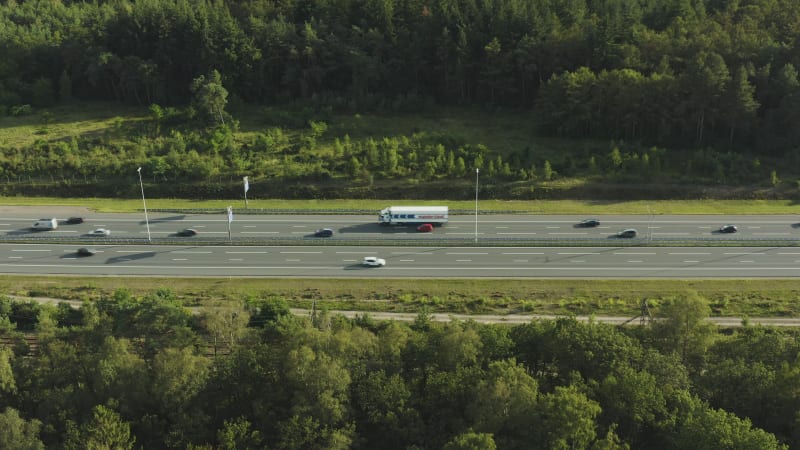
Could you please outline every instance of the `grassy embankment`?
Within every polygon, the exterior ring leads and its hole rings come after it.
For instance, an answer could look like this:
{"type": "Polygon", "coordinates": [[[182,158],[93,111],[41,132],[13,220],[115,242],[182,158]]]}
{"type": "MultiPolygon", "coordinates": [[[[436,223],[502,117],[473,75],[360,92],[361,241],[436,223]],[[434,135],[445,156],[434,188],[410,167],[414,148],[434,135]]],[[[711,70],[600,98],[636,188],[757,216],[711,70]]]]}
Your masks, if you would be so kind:
{"type": "MultiPolygon", "coordinates": [[[[615,214],[663,215],[672,214],[717,214],[721,215],[748,214],[797,214],[800,223],[800,205],[794,200],[730,200],[606,201],[572,200],[541,200],[521,201],[479,200],[479,211],[513,211],[529,214],[573,214],[580,216],[615,214]]],[[[435,205],[444,204],[454,209],[473,211],[475,207],[474,201],[462,201],[360,200],[302,200],[255,199],[247,201],[249,209],[293,209],[309,211],[335,209],[376,211],[390,205],[409,205],[418,204],[435,205]]],[[[83,207],[98,212],[134,212],[142,210],[142,199],[78,198],[0,197],[0,205],[37,206],[53,205],[83,207]]],[[[244,200],[204,200],[147,198],[148,209],[223,209],[230,205],[236,210],[244,211],[244,200]]]]}

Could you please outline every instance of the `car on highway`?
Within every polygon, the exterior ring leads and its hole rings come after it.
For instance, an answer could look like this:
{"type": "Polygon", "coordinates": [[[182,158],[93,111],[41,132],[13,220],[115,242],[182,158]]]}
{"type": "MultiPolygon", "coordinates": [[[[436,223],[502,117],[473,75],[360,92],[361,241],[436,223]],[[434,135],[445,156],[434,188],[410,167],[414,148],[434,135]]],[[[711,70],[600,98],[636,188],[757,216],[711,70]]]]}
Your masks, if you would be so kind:
{"type": "Polygon", "coordinates": [[[429,223],[425,223],[418,226],[417,229],[418,232],[431,232],[435,229],[433,225],[429,223]]]}
{"type": "Polygon", "coordinates": [[[188,237],[195,236],[198,234],[197,230],[196,230],[192,228],[187,228],[177,232],[177,235],[183,237],[188,237]]]}
{"type": "Polygon", "coordinates": [[[596,227],[600,225],[600,221],[598,219],[592,218],[590,219],[586,219],[581,221],[578,225],[579,227],[588,228],[596,227]]]}
{"type": "Polygon", "coordinates": [[[88,233],[89,236],[98,236],[100,237],[109,236],[111,231],[105,228],[97,228],[88,233]]]}
{"type": "Polygon", "coordinates": [[[334,235],[334,231],[330,228],[321,228],[323,229],[318,229],[314,232],[314,236],[317,237],[331,237],[334,235]]]}
{"type": "Polygon", "coordinates": [[[95,255],[96,251],[96,250],[92,248],[85,247],[83,248],[79,248],[76,252],[78,256],[91,256],[95,255]]]}
{"type": "Polygon", "coordinates": [[[80,224],[84,223],[84,218],[82,217],[70,217],[64,222],[67,224],[80,224]]]}
{"type": "Polygon", "coordinates": [[[386,261],[384,259],[372,256],[368,256],[363,258],[362,263],[361,261],[362,266],[375,267],[385,266],[386,265],[386,261]]]}
{"type": "Polygon", "coordinates": [[[724,225],[719,228],[719,232],[724,233],[736,233],[739,229],[735,226],[737,225],[730,224],[726,224],[728,225],[724,225]]]}
{"type": "Polygon", "coordinates": [[[630,229],[625,229],[617,233],[616,236],[620,238],[633,238],[637,236],[637,230],[632,228],[628,228],[630,229]]]}

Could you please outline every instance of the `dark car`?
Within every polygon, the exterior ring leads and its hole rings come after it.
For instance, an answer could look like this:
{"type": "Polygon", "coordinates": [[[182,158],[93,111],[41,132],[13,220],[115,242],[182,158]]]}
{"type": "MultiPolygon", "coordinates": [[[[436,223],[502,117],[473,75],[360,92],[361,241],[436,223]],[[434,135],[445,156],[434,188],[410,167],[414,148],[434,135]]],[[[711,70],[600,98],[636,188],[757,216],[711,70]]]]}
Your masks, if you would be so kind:
{"type": "Polygon", "coordinates": [[[731,224],[730,224],[720,227],[719,231],[722,233],[735,233],[739,230],[738,229],[735,225],[731,224]]]}
{"type": "Polygon", "coordinates": [[[91,256],[95,255],[96,251],[95,249],[89,248],[79,248],[76,252],[78,256],[91,256]]]}
{"type": "Polygon", "coordinates": [[[434,228],[433,224],[426,223],[418,226],[417,229],[418,232],[432,232],[434,228]]]}
{"type": "Polygon", "coordinates": [[[66,221],[65,223],[68,224],[82,224],[84,221],[85,220],[81,217],[69,217],[66,221]]]}
{"type": "Polygon", "coordinates": [[[181,230],[177,234],[178,236],[187,237],[196,236],[198,233],[195,229],[189,228],[181,230]]]}
{"type": "Polygon", "coordinates": [[[592,227],[596,227],[600,225],[600,221],[597,219],[591,218],[593,219],[587,219],[582,221],[578,224],[580,227],[584,227],[588,228],[592,227]]]}
{"type": "Polygon", "coordinates": [[[633,238],[637,236],[637,230],[632,228],[628,229],[626,229],[621,231],[616,234],[617,237],[622,238],[633,238]]]}
{"type": "Polygon", "coordinates": [[[331,237],[334,235],[334,231],[332,229],[328,228],[323,228],[315,231],[314,236],[317,237],[331,237]]]}

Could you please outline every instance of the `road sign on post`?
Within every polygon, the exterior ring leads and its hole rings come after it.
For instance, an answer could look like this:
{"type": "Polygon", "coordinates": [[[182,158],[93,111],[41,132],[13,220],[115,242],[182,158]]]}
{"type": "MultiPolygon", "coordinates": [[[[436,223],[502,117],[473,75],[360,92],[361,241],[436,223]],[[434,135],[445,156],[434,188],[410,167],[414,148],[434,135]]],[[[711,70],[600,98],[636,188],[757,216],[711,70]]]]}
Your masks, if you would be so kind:
{"type": "Polygon", "coordinates": [[[249,185],[248,176],[244,176],[246,177],[243,177],[244,186],[244,190],[245,208],[247,209],[248,204],[247,199],[247,193],[249,189],[249,185]]]}
{"type": "Polygon", "coordinates": [[[233,240],[232,239],[231,234],[231,224],[233,220],[233,216],[232,207],[228,205],[227,209],[228,219],[228,227],[229,241],[233,240]]]}

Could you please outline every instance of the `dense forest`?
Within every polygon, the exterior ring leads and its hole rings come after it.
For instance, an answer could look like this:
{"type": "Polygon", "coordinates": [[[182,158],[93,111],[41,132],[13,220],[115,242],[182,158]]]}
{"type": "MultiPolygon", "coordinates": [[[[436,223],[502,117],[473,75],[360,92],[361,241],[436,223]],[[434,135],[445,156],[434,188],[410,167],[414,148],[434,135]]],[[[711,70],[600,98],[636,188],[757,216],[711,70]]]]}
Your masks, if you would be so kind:
{"type": "Polygon", "coordinates": [[[691,292],[660,303],[659,319],[646,326],[620,327],[571,319],[539,320],[517,327],[466,322],[434,323],[423,311],[412,324],[373,320],[367,314],[353,320],[319,311],[307,317],[293,316],[281,298],[249,298],[243,305],[190,311],[172,292],[164,288],[137,298],[124,288],[75,309],[64,303],[57,306],[0,299],[0,375],[0,445],[3,449],[168,448],[205,449],[569,449],[774,449],[800,446],[798,420],[800,408],[800,345],[795,330],[750,326],[720,331],[702,320],[711,313],[706,301],[691,292]],[[23,336],[37,336],[35,349],[23,336]]]}
{"type": "MultiPolygon", "coordinates": [[[[220,176],[278,180],[275,187],[296,180],[373,181],[403,177],[421,180],[467,178],[477,166],[498,183],[548,181],[556,176],[606,176],[617,182],[653,180],[654,174],[667,174],[662,183],[779,183],[773,171],[800,163],[800,77],[800,3],[793,0],[505,0],[453,2],[440,0],[214,1],[168,0],[66,1],[6,0],[0,8],[0,109],[8,115],[26,115],[78,99],[122,102],[150,108],[154,124],[145,132],[138,130],[124,146],[95,136],[54,143],[45,139],[30,148],[4,147],[0,169],[8,181],[30,178],[47,171],[84,181],[101,176],[115,180],[140,164],[164,178],[194,182],[220,176]],[[450,136],[386,136],[390,141],[359,142],[316,145],[326,129],[326,117],[338,112],[406,113],[424,110],[432,105],[456,105],[531,114],[527,126],[541,134],[570,139],[598,139],[609,144],[549,161],[530,147],[507,149],[482,146],[450,136]],[[244,141],[225,139],[228,128],[237,129],[225,110],[242,105],[288,105],[307,112],[286,116],[264,115],[268,130],[244,141]],[[223,128],[202,133],[178,126],[198,117],[223,128]],[[308,129],[289,143],[279,134],[289,122],[308,129]]],[[[507,188],[497,196],[518,197],[526,195],[507,188]]],[[[226,189],[203,186],[199,191],[214,195],[226,189]]]]}

